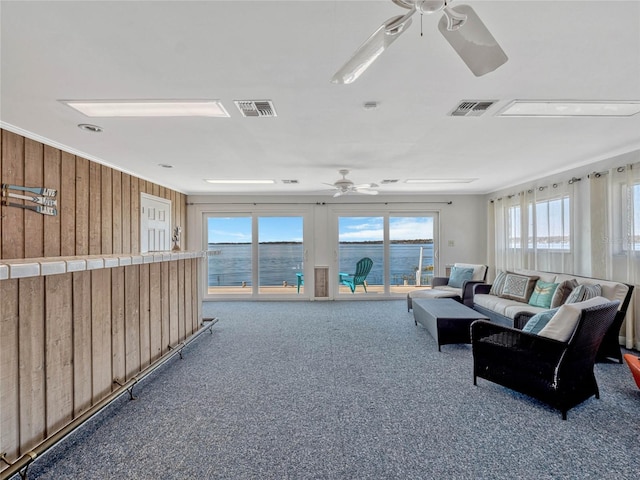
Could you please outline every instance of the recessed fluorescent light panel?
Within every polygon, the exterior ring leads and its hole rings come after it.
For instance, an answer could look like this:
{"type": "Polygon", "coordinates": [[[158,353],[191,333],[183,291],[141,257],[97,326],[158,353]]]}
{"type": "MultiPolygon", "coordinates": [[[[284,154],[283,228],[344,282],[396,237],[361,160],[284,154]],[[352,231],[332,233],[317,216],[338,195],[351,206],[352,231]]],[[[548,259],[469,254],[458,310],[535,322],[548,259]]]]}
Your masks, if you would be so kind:
{"type": "Polygon", "coordinates": [[[269,180],[247,179],[238,179],[234,180],[224,179],[206,179],[205,181],[212,184],[275,184],[275,180],[269,180]]]}
{"type": "Polygon", "coordinates": [[[229,117],[228,113],[222,104],[217,100],[139,100],[97,101],[63,100],[61,102],[89,117],[229,117]]]}
{"type": "Polygon", "coordinates": [[[625,117],[635,115],[640,113],[640,101],[538,101],[516,100],[510,103],[497,114],[497,116],[536,117],[625,117]]]}
{"type": "Polygon", "coordinates": [[[432,178],[430,179],[407,179],[404,183],[411,184],[447,184],[466,183],[470,183],[478,179],[476,178],[432,178]]]}

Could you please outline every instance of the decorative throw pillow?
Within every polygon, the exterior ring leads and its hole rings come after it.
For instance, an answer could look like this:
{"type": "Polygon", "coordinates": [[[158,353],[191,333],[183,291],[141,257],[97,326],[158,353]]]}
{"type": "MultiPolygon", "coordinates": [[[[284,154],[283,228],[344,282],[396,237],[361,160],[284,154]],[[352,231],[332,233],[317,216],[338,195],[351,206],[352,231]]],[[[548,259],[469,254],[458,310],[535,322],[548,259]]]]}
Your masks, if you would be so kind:
{"type": "Polygon", "coordinates": [[[581,314],[584,309],[608,303],[611,301],[601,296],[598,296],[576,304],[565,304],[560,307],[557,312],[539,333],[539,335],[565,342],[570,339],[578,323],[581,314]]]}
{"type": "Polygon", "coordinates": [[[582,284],[575,288],[571,293],[565,302],[565,304],[569,304],[581,302],[597,297],[602,295],[602,288],[600,284],[590,285],[582,284]]]}
{"type": "Polygon", "coordinates": [[[473,275],[473,268],[463,268],[454,266],[451,270],[450,275],[448,282],[448,286],[456,288],[462,288],[463,283],[471,279],[473,275]]]}
{"type": "Polygon", "coordinates": [[[560,307],[538,313],[529,319],[521,331],[537,334],[546,326],[557,311],[560,307]]]}
{"type": "Polygon", "coordinates": [[[569,304],[565,304],[560,307],[556,313],[547,324],[539,333],[540,336],[554,339],[563,342],[567,342],[571,337],[578,323],[581,313],[581,309],[569,304]]]}
{"type": "Polygon", "coordinates": [[[565,303],[568,297],[571,293],[578,285],[577,279],[571,279],[563,281],[559,284],[553,296],[550,307],[553,308],[558,307],[565,303]]]}
{"type": "Polygon", "coordinates": [[[554,296],[555,292],[559,285],[558,283],[551,283],[538,280],[535,285],[534,289],[529,300],[529,305],[535,306],[543,308],[550,308],[553,296],[554,296]]]}
{"type": "Polygon", "coordinates": [[[583,310],[591,307],[601,305],[612,301],[602,296],[598,296],[578,303],[571,304],[571,306],[583,310]]]}
{"type": "Polygon", "coordinates": [[[527,303],[532,293],[539,276],[529,276],[512,273],[507,273],[503,289],[500,296],[506,298],[522,302],[527,303]]]}
{"type": "Polygon", "coordinates": [[[506,277],[507,272],[500,271],[497,275],[490,289],[489,294],[499,296],[502,294],[502,291],[506,277]]]}

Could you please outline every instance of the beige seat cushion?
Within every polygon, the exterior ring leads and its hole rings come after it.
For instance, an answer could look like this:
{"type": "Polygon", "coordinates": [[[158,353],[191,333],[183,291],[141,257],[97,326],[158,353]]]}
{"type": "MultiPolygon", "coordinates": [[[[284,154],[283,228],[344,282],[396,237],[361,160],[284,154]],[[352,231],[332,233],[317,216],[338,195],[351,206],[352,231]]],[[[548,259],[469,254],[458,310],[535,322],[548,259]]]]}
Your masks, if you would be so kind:
{"type": "Polygon", "coordinates": [[[462,289],[446,286],[439,286],[431,289],[421,289],[412,291],[408,293],[409,298],[452,298],[457,296],[461,297],[462,293],[462,289]]]}

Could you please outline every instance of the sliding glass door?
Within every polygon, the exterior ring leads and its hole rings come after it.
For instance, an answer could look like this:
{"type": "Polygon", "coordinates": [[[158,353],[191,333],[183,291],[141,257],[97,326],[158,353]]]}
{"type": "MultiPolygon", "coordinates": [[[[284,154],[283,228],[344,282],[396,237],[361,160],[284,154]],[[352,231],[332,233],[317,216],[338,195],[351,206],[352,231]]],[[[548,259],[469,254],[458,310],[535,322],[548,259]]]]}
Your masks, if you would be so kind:
{"type": "Polygon", "coordinates": [[[436,237],[437,213],[421,214],[410,213],[406,214],[389,213],[380,216],[348,215],[338,215],[338,279],[338,294],[368,295],[393,294],[405,294],[418,286],[428,286],[438,269],[437,260],[436,237]],[[359,260],[366,257],[374,262],[365,278],[355,277],[359,260]],[[354,285],[353,278],[357,280],[354,285]]]}
{"type": "Polygon", "coordinates": [[[303,216],[264,216],[239,214],[234,216],[228,215],[221,216],[210,215],[206,217],[208,258],[207,287],[207,294],[232,295],[304,295],[304,277],[303,216]]]}
{"type": "Polygon", "coordinates": [[[237,295],[251,295],[253,282],[252,267],[252,216],[231,216],[217,217],[211,216],[207,218],[208,282],[208,293],[221,293],[237,295]]]}
{"type": "Polygon", "coordinates": [[[206,278],[207,284],[205,295],[219,300],[244,298],[277,299],[341,298],[346,299],[404,295],[417,286],[428,287],[434,274],[439,272],[437,260],[438,213],[413,210],[400,211],[374,207],[338,205],[328,208],[322,205],[281,208],[272,205],[258,209],[248,206],[246,211],[203,212],[204,239],[208,252],[206,278]]]}
{"type": "Polygon", "coordinates": [[[384,264],[384,218],[380,216],[363,217],[354,217],[342,216],[338,218],[339,240],[339,261],[338,270],[339,293],[364,293],[379,294],[384,292],[383,272],[384,264]],[[365,258],[370,258],[373,262],[369,271],[365,275],[366,264],[360,263],[361,271],[358,271],[358,262],[365,258]]]}
{"type": "Polygon", "coordinates": [[[392,291],[402,292],[409,286],[424,286],[429,285],[436,269],[435,263],[434,234],[434,216],[389,216],[389,237],[390,241],[389,250],[389,282],[392,291]]]}
{"type": "Polygon", "coordinates": [[[304,294],[303,261],[303,217],[258,217],[258,251],[259,293],[264,294],[304,294]]]}

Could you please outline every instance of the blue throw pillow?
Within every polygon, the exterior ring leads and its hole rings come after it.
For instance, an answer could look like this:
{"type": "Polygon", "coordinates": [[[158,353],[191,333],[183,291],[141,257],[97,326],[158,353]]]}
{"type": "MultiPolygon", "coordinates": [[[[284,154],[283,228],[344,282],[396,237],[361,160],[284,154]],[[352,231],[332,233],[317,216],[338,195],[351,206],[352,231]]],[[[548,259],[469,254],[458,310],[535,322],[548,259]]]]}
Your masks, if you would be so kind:
{"type": "Polygon", "coordinates": [[[551,283],[538,280],[536,284],[529,300],[529,305],[535,306],[547,309],[551,307],[552,300],[559,283],[551,283]]]}
{"type": "Polygon", "coordinates": [[[473,276],[473,268],[463,268],[454,266],[451,270],[450,275],[448,282],[448,286],[456,288],[462,288],[462,284],[466,281],[470,280],[473,276]]]}
{"type": "Polygon", "coordinates": [[[545,311],[537,314],[530,318],[521,331],[526,332],[537,334],[546,326],[557,311],[560,307],[545,311]]]}

